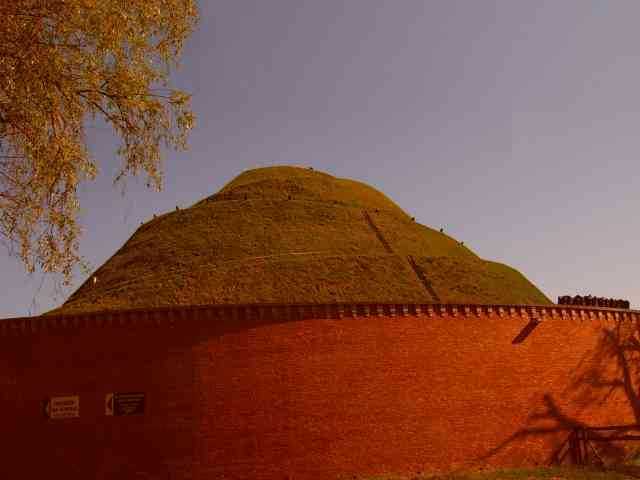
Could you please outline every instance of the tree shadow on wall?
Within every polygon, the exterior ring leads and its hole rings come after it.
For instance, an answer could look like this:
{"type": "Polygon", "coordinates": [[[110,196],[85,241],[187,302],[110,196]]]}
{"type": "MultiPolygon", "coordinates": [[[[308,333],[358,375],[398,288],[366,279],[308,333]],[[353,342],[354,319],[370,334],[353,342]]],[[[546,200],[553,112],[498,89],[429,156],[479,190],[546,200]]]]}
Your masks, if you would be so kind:
{"type": "MultiPolygon", "coordinates": [[[[591,425],[579,419],[580,413],[599,409],[629,407],[634,418],[623,424],[640,424],[640,396],[637,388],[640,383],[640,323],[633,321],[616,321],[611,328],[603,328],[594,349],[586,353],[573,373],[573,378],[562,395],[565,408],[561,407],[556,399],[549,393],[543,395],[544,409],[529,413],[524,426],[512,434],[495,447],[477,459],[477,461],[487,461],[512,445],[531,437],[552,436],[557,439],[552,446],[552,451],[545,462],[549,464],[558,464],[575,461],[571,456],[570,444],[572,432],[580,428],[606,425],[591,425]],[[566,412],[567,408],[576,413],[574,417],[566,412]]],[[[591,445],[597,445],[596,453],[608,462],[614,463],[625,458],[627,451],[622,444],[595,440],[591,445]]],[[[590,434],[595,438],[606,439],[611,433],[591,430],[590,434]]],[[[625,433],[623,428],[617,433],[625,433]]]]}

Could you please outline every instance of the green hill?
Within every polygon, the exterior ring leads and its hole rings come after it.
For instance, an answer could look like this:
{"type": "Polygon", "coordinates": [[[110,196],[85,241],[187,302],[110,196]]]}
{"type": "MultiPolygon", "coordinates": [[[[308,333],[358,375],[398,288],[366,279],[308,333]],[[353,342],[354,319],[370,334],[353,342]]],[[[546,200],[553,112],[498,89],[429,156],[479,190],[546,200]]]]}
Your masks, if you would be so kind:
{"type": "Polygon", "coordinates": [[[337,178],[315,170],[293,167],[271,167],[243,172],[216,194],[186,209],[166,213],[141,226],[116,254],[95,272],[96,284],[89,279],[54,313],[171,305],[223,303],[282,303],[379,302],[549,304],[549,299],[522,275],[508,266],[483,260],[449,236],[417,223],[382,193],[360,182],[337,178]]]}

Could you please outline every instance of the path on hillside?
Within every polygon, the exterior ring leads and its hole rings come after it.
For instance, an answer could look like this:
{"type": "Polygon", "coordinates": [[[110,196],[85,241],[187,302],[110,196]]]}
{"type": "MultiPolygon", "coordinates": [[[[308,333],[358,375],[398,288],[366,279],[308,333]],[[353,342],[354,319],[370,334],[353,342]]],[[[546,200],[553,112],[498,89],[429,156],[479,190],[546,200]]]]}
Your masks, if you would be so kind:
{"type": "Polygon", "coordinates": [[[425,288],[436,302],[439,303],[442,301],[435,291],[431,283],[428,279],[423,269],[419,267],[415,261],[414,257],[409,255],[407,259],[412,269],[425,288]]]}
{"type": "MultiPolygon", "coordinates": [[[[431,283],[426,276],[425,272],[419,267],[412,256],[408,256],[407,260],[411,268],[414,272],[418,279],[435,302],[439,303],[441,300],[433,288],[431,283]]],[[[363,216],[378,239],[387,251],[392,254],[395,253],[381,231],[375,223],[368,212],[364,209],[363,216]]]]}
{"type": "Polygon", "coordinates": [[[363,213],[365,219],[376,236],[388,253],[394,253],[394,252],[390,245],[385,238],[369,214],[365,209],[363,213]]]}

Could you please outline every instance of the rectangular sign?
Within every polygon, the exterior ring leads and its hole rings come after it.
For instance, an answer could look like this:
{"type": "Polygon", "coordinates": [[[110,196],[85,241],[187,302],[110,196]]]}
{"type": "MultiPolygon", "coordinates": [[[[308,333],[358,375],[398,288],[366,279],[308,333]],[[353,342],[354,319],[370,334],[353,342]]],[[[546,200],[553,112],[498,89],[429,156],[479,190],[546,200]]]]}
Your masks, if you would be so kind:
{"type": "Polygon", "coordinates": [[[105,397],[105,415],[112,416],[141,415],[144,413],[145,401],[145,394],[142,392],[130,392],[126,393],[108,393],[105,397]]]}
{"type": "Polygon", "coordinates": [[[45,400],[44,410],[47,417],[53,419],[74,418],[79,417],[79,396],[65,396],[63,397],[52,397],[45,400]]]}

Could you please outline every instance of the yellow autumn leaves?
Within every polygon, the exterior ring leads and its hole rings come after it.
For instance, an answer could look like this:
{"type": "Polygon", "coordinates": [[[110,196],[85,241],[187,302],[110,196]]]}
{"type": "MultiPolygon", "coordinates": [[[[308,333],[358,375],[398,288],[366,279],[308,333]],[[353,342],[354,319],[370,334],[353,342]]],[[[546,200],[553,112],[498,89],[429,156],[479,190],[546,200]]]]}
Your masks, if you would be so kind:
{"type": "Polygon", "coordinates": [[[84,130],[87,121],[100,116],[110,124],[121,141],[118,151],[123,163],[116,181],[130,174],[147,173],[149,185],[159,189],[162,183],[161,148],[185,148],[187,135],[194,122],[187,94],[170,88],[168,77],[197,21],[196,0],[134,0],[118,1],[78,0],[0,0],[0,159],[0,234],[31,272],[38,267],[44,271],[61,273],[66,283],[70,281],[73,267],[79,263],[78,244],[80,230],[77,220],[79,205],[76,193],[79,182],[95,177],[97,167],[91,159],[85,143],[84,130]]]}

